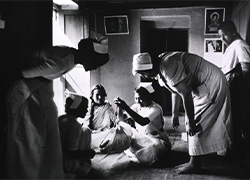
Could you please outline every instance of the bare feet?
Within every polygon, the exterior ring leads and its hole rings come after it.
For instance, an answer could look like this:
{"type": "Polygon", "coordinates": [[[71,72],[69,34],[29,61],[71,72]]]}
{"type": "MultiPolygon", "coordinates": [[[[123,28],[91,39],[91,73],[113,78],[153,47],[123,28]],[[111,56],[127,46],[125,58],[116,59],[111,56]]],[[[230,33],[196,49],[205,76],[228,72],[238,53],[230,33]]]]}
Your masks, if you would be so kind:
{"type": "Polygon", "coordinates": [[[179,174],[195,174],[200,173],[201,169],[201,168],[200,166],[196,166],[190,163],[186,163],[186,164],[181,165],[176,168],[176,172],[179,174]]]}
{"type": "Polygon", "coordinates": [[[189,165],[189,162],[183,164],[181,164],[177,166],[175,166],[175,169],[178,169],[184,166],[185,166],[189,165]]]}

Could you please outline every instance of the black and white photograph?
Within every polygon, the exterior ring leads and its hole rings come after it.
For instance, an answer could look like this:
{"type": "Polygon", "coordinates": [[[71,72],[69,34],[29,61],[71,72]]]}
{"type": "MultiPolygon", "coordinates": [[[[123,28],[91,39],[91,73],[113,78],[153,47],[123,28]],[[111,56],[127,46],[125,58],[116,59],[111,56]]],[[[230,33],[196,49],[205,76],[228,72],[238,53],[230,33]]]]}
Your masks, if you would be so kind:
{"type": "Polygon", "coordinates": [[[204,42],[205,42],[205,46],[204,44],[205,49],[205,53],[223,53],[224,48],[222,47],[224,47],[223,42],[220,38],[206,38],[204,42]]]}
{"type": "Polygon", "coordinates": [[[206,8],[205,11],[205,34],[217,34],[218,32],[218,27],[220,23],[224,21],[225,17],[225,8],[206,8]]]}
{"type": "Polygon", "coordinates": [[[115,16],[104,16],[105,29],[106,35],[116,35],[129,34],[128,19],[129,18],[125,15],[117,15],[115,16]]]}
{"type": "Polygon", "coordinates": [[[7,180],[43,180],[72,180],[76,179],[101,180],[233,180],[250,179],[250,0],[100,0],[0,0],[0,56],[1,74],[0,103],[0,179],[7,180]]]}

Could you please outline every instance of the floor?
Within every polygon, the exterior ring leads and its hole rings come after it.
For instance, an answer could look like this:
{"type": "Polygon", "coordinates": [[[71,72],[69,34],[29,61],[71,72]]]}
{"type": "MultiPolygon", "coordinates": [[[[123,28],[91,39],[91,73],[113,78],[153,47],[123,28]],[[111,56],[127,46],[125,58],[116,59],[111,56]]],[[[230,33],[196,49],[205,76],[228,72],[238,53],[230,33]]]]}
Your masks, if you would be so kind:
{"type": "MultiPolygon", "coordinates": [[[[189,161],[189,156],[187,150],[187,141],[184,141],[185,137],[184,119],[182,115],[180,119],[181,126],[175,131],[171,128],[171,124],[169,121],[169,117],[166,116],[165,118],[168,125],[168,132],[172,145],[172,152],[160,163],[157,166],[148,168],[143,166],[136,163],[129,164],[129,168],[124,169],[120,168],[118,169],[107,177],[96,176],[96,179],[124,180],[162,180],[166,179],[175,180],[189,179],[190,180],[222,180],[226,179],[229,180],[246,179],[250,179],[249,169],[243,168],[242,164],[237,163],[232,157],[219,156],[216,154],[212,154],[203,158],[202,161],[202,172],[199,174],[192,174],[188,175],[177,174],[175,170],[175,166],[182,164],[189,161]]],[[[100,174],[103,172],[95,172],[100,174]]]]}

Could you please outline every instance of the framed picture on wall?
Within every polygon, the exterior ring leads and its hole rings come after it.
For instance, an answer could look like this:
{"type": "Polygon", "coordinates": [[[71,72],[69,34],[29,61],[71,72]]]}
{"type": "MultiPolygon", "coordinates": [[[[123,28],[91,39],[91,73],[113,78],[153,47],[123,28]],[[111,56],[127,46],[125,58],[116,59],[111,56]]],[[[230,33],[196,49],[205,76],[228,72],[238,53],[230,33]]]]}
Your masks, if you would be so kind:
{"type": "Polygon", "coordinates": [[[127,15],[120,15],[116,16],[104,16],[104,23],[106,35],[120,35],[129,34],[128,19],[127,15]]]}
{"type": "Polygon", "coordinates": [[[224,43],[223,42],[220,38],[205,38],[204,41],[204,58],[219,67],[223,66],[222,65],[222,61],[221,61],[225,47],[224,43]]]}
{"type": "Polygon", "coordinates": [[[225,8],[206,8],[205,11],[205,34],[218,34],[218,27],[220,23],[224,21],[225,17],[225,8]]]}
{"type": "Polygon", "coordinates": [[[212,54],[215,53],[219,53],[223,54],[224,50],[224,46],[222,40],[219,38],[205,38],[204,43],[204,53],[208,53],[212,54]]]}

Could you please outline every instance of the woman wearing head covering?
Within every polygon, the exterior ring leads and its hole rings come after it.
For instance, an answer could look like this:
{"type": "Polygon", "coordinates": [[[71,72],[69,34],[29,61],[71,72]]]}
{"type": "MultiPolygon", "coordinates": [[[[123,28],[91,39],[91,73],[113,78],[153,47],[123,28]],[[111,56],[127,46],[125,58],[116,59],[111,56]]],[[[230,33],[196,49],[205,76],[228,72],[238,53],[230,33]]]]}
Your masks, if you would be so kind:
{"type": "Polygon", "coordinates": [[[232,106],[232,114],[234,134],[234,139],[232,147],[233,153],[238,156],[242,156],[247,150],[245,146],[249,144],[250,138],[250,125],[249,120],[250,116],[249,111],[250,113],[250,98],[249,94],[250,90],[249,86],[250,70],[250,48],[248,44],[243,40],[237,31],[235,24],[231,21],[224,21],[218,28],[218,32],[222,39],[224,43],[228,46],[225,51],[222,58],[222,70],[225,75],[229,85],[230,89],[231,100],[232,106]]]}
{"type": "MultiPolygon", "coordinates": [[[[163,128],[164,123],[163,112],[161,106],[153,101],[150,93],[145,87],[139,86],[135,91],[135,103],[130,107],[126,104],[124,100],[120,99],[119,97],[114,100],[114,103],[121,107],[125,112],[135,123],[135,128],[136,129],[132,128],[133,135],[132,136],[132,141],[130,147],[131,152],[135,154],[136,157],[142,165],[150,166],[156,163],[165,156],[169,151],[170,153],[171,145],[167,134],[163,128]]],[[[147,86],[147,88],[153,90],[152,86],[147,86]]]]}
{"type": "Polygon", "coordinates": [[[79,63],[83,65],[86,71],[95,69],[101,66],[107,62],[109,58],[107,50],[107,41],[103,41],[98,42],[88,38],[80,41],[78,45],[78,49],[62,46],[52,46],[43,48],[36,51],[30,57],[21,73],[22,77],[12,85],[8,93],[7,101],[8,111],[8,120],[6,130],[6,166],[5,177],[8,179],[64,179],[60,137],[58,129],[58,115],[57,108],[53,100],[54,93],[53,90],[53,79],[57,78],[72,69],[75,65],[79,63]]]}
{"type": "Polygon", "coordinates": [[[78,49],[70,47],[64,46],[55,46],[45,47],[41,49],[36,50],[30,57],[26,63],[27,65],[22,71],[22,76],[26,78],[43,77],[47,79],[53,79],[57,78],[61,76],[73,68],[77,64],[83,65],[84,69],[87,71],[93,70],[103,65],[108,62],[109,58],[108,49],[108,42],[106,37],[99,42],[90,38],[86,38],[88,39],[83,39],[79,41],[78,45],[78,49]]]}
{"type": "Polygon", "coordinates": [[[133,74],[138,74],[146,78],[157,78],[160,84],[169,89],[172,94],[172,120],[173,128],[177,128],[179,125],[179,119],[178,115],[181,99],[182,98],[185,111],[185,118],[186,130],[188,134],[188,147],[191,158],[189,162],[176,170],[180,173],[198,173],[201,169],[201,156],[204,155],[224,150],[230,146],[231,142],[231,109],[228,85],[224,76],[220,69],[197,55],[184,52],[166,52],[161,54],[158,58],[151,60],[149,53],[140,53],[133,56],[133,74]]]}
{"type": "Polygon", "coordinates": [[[67,173],[75,174],[76,178],[83,178],[87,176],[92,168],[91,163],[91,159],[95,153],[91,148],[91,131],[87,128],[82,126],[77,120],[78,117],[84,118],[86,114],[88,106],[88,101],[85,97],[76,95],[72,95],[66,99],[65,110],[66,114],[61,116],[58,118],[60,134],[61,143],[62,147],[63,159],[63,164],[64,172],[67,173]]]}

